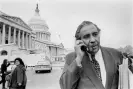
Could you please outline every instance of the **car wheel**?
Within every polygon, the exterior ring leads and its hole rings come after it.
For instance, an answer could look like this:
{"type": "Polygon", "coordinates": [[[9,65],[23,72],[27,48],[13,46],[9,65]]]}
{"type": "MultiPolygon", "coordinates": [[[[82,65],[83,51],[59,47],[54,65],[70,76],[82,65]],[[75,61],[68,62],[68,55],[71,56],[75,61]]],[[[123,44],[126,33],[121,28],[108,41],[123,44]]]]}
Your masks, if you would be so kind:
{"type": "Polygon", "coordinates": [[[38,73],[38,71],[35,71],[35,73],[38,73]]]}
{"type": "Polygon", "coordinates": [[[47,71],[50,73],[51,71],[52,70],[47,71]]]}
{"type": "Polygon", "coordinates": [[[51,69],[50,68],[49,73],[52,71],[52,66],[51,69]]]}

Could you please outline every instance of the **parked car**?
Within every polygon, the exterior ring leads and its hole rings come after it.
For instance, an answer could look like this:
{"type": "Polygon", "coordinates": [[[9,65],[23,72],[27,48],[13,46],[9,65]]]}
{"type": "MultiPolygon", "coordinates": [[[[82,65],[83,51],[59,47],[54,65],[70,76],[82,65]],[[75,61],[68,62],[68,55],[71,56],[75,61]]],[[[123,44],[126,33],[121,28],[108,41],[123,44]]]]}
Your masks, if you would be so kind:
{"type": "Polygon", "coordinates": [[[42,71],[46,71],[51,72],[52,70],[52,66],[51,62],[47,60],[42,60],[44,61],[38,61],[36,65],[35,66],[35,72],[37,73],[42,71]]]}

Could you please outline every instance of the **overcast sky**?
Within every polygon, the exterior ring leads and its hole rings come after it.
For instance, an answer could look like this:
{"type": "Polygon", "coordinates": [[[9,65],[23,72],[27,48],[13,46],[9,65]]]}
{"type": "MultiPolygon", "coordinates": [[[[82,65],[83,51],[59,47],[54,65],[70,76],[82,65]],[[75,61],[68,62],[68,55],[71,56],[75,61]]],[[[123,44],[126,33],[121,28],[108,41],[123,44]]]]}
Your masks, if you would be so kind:
{"type": "Polygon", "coordinates": [[[38,1],[41,18],[42,17],[44,19],[49,27],[49,31],[51,32],[51,41],[57,43],[61,42],[64,44],[65,48],[73,48],[75,39],[74,36],[77,28],[80,23],[85,20],[91,21],[98,25],[99,28],[101,28],[101,45],[116,48],[123,47],[126,45],[131,45],[133,41],[133,34],[132,23],[133,9],[132,4],[133,4],[131,0],[82,0],[0,0],[0,10],[5,13],[10,15],[19,17],[25,21],[27,23],[33,16],[35,12],[36,4],[38,1]],[[56,35],[60,35],[61,39],[60,40],[58,36],[56,35]]]}

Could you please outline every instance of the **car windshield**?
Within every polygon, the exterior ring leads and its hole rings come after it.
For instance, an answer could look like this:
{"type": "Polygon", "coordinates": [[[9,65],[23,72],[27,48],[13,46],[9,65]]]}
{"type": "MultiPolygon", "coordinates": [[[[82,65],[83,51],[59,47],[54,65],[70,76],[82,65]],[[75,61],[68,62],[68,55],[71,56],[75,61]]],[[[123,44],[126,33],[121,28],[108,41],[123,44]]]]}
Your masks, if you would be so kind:
{"type": "Polygon", "coordinates": [[[45,64],[50,62],[48,61],[38,61],[37,65],[38,64],[44,64],[45,62],[45,64]]]}

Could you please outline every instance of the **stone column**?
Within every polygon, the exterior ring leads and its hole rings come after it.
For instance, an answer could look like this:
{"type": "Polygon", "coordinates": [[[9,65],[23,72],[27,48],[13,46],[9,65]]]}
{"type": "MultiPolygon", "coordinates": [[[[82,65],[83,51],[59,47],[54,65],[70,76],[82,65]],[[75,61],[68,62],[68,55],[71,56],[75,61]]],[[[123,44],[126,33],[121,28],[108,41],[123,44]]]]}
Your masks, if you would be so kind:
{"type": "Polygon", "coordinates": [[[32,42],[31,46],[32,44],[32,49],[34,49],[34,41],[32,36],[32,42]]]}
{"type": "Polygon", "coordinates": [[[45,33],[43,33],[44,36],[43,37],[45,41],[45,33]]]}
{"type": "Polygon", "coordinates": [[[38,31],[38,38],[40,41],[40,33],[38,31]]]}
{"type": "Polygon", "coordinates": [[[41,41],[41,32],[39,32],[39,37],[41,41]]]}
{"type": "Polygon", "coordinates": [[[35,47],[36,43],[34,38],[34,47],[33,45],[34,49],[36,49],[36,45],[35,47]]]}
{"type": "Polygon", "coordinates": [[[44,40],[44,32],[43,34],[43,42],[44,40]]]}
{"type": "Polygon", "coordinates": [[[50,42],[50,35],[48,35],[48,39],[50,42]]]}
{"type": "Polygon", "coordinates": [[[31,49],[32,48],[32,44],[31,33],[29,36],[29,41],[30,43],[29,48],[31,49]]]}
{"type": "Polygon", "coordinates": [[[41,33],[41,40],[43,40],[43,35],[42,37],[43,33],[41,33]]]}
{"type": "Polygon", "coordinates": [[[31,46],[30,48],[32,49],[32,36],[32,35],[30,35],[31,39],[30,37],[31,42],[30,40],[31,44],[30,46],[31,46]]]}
{"type": "Polygon", "coordinates": [[[47,40],[47,34],[45,34],[45,40],[47,40]]]}
{"type": "Polygon", "coordinates": [[[33,47],[33,37],[31,35],[31,50],[33,47]]]}
{"type": "Polygon", "coordinates": [[[46,41],[46,32],[44,37],[45,39],[46,41]]]}
{"type": "Polygon", "coordinates": [[[50,34],[49,36],[49,42],[50,40],[50,34]]]}
{"type": "Polygon", "coordinates": [[[47,35],[47,39],[49,40],[49,35],[47,35]]]}
{"type": "Polygon", "coordinates": [[[35,49],[35,38],[33,38],[33,49],[35,49]]]}
{"type": "Polygon", "coordinates": [[[27,33],[27,47],[29,50],[29,33],[27,33]]]}
{"type": "Polygon", "coordinates": [[[18,29],[18,46],[20,49],[20,29],[18,29]]]}
{"type": "Polygon", "coordinates": [[[45,40],[45,34],[43,32],[43,40],[45,40]]]}
{"type": "Polygon", "coordinates": [[[16,28],[14,28],[14,35],[13,33],[14,37],[14,44],[16,44],[16,28]]]}
{"type": "Polygon", "coordinates": [[[41,40],[43,40],[43,33],[41,33],[41,40]]]}
{"type": "Polygon", "coordinates": [[[41,33],[41,38],[43,41],[43,33],[41,33]]]}
{"type": "Polygon", "coordinates": [[[47,39],[47,33],[46,35],[46,41],[47,39]]]}
{"type": "Polygon", "coordinates": [[[39,32],[37,32],[37,40],[39,40],[39,32]]]}
{"type": "Polygon", "coordinates": [[[38,39],[38,34],[37,31],[35,36],[37,37],[34,39],[38,39]]]}
{"type": "Polygon", "coordinates": [[[26,31],[26,49],[28,49],[28,33],[26,31]]]}
{"type": "Polygon", "coordinates": [[[26,32],[22,31],[22,48],[25,49],[25,44],[24,33],[26,32]]]}
{"type": "Polygon", "coordinates": [[[42,41],[42,33],[40,31],[40,38],[42,41]]]}
{"type": "Polygon", "coordinates": [[[24,41],[25,43],[24,44],[26,50],[27,39],[26,41],[26,31],[24,37],[25,40],[24,41]]]}
{"type": "Polygon", "coordinates": [[[43,42],[45,40],[44,37],[44,32],[43,35],[43,42]]]}
{"type": "Polygon", "coordinates": [[[47,39],[49,40],[49,35],[47,35],[47,39]]]}
{"type": "Polygon", "coordinates": [[[30,34],[28,34],[28,49],[30,49],[30,34]]]}
{"type": "Polygon", "coordinates": [[[37,40],[39,40],[39,32],[37,32],[37,40]]]}
{"type": "Polygon", "coordinates": [[[47,39],[49,40],[49,35],[47,35],[47,39]]]}
{"type": "Polygon", "coordinates": [[[7,26],[3,23],[2,36],[2,44],[5,44],[5,26],[7,26]]]}
{"type": "Polygon", "coordinates": [[[9,26],[8,37],[8,44],[12,43],[11,42],[11,26],[9,26]]]}
{"type": "Polygon", "coordinates": [[[2,40],[2,35],[1,30],[3,29],[0,29],[0,45],[2,42],[1,43],[2,40]]]}

